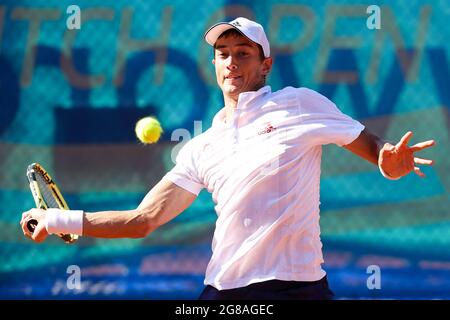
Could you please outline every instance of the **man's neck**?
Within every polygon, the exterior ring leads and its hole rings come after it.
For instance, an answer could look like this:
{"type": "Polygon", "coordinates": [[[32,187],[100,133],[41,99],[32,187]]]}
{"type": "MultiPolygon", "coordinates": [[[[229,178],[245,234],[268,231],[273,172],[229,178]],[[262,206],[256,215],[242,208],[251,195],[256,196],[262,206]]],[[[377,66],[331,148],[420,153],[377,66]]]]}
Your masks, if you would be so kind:
{"type": "MultiPolygon", "coordinates": [[[[225,111],[225,120],[228,124],[231,121],[233,114],[237,107],[239,95],[234,95],[232,96],[228,95],[224,95],[225,111]]],[[[252,91],[257,91],[262,88],[265,84],[261,84],[261,85],[257,87],[252,91]]]]}
{"type": "Polygon", "coordinates": [[[225,122],[228,123],[231,121],[233,114],[237,107],[238,97],[239,96],[234,97],[226,96],[224,96],[225,108],[225,122]]]}

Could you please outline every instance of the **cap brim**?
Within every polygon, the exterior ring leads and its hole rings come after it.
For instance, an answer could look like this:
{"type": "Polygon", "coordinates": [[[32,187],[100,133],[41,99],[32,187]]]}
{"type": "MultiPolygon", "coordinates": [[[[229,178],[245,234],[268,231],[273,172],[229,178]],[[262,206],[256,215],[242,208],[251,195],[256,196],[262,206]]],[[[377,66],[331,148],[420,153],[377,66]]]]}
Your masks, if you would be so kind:
{"type": "Polygon", "coordinates": [[[234,26],[228,23],[224,22],[213,25],[209,30],[208,29],[205,33],[204,37],[207,43],[213,46],[221,34],[227,30],[231,29],[235,29],[240,32],[241,31],[234,26]]]}

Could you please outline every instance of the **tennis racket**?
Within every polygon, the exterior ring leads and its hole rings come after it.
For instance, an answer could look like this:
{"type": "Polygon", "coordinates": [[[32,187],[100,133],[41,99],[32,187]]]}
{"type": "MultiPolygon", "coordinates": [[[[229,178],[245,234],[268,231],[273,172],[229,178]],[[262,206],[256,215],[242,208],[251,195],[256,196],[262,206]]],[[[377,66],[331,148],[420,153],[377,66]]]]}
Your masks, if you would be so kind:
{"type": "MultiPolygon", "coordinates": [[[[46,170],[38,163],[33,163],[28,166],[27,171],[27,176],[32,194],[37,208],[42,209],[55,208],[69,210],[68,206],[56,184],[46,170]]],[[[78,239],[78,235],[70,234],[58,234],[59,237],[67,243],[73,243],[78,239]]],[[[27,223],[27,227],[30,232],[33,232],[38,223],[36,219],[30,219],[27,223]]]]}

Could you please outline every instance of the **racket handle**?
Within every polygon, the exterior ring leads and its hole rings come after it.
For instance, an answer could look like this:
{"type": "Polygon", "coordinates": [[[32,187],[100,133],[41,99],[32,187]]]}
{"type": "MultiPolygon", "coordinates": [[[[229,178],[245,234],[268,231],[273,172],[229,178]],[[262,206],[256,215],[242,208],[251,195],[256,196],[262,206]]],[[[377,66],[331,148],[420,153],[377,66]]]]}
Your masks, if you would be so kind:
{"type": "Polygon", "coordinates": [[[35,219],[30,219],[27,223],[27,227],[29,231],[33,233],[38,223],[39,222],[35,219]]]}

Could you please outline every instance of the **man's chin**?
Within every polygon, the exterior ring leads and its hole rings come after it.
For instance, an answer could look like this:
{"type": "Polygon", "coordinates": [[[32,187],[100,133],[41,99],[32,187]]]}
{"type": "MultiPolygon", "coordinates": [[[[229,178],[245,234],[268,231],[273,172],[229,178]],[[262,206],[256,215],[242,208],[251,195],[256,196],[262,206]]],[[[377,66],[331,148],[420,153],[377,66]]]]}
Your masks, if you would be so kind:
{"type": "Polygon", "coordinates": [[[241,88],[236,86],[230,85],[225,85],[223,88],[223,92],[229,95],[238,95],[242,92],[241,88]]]}

